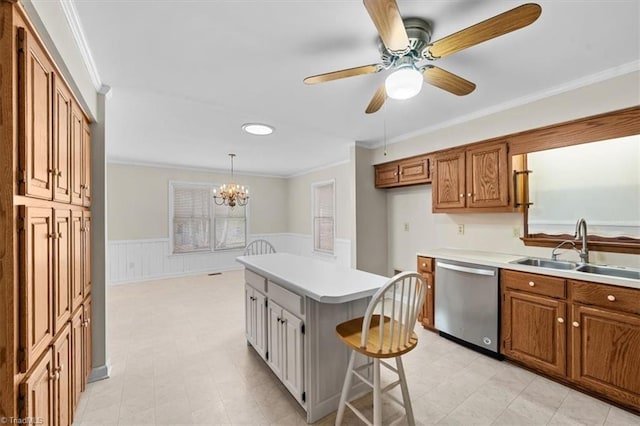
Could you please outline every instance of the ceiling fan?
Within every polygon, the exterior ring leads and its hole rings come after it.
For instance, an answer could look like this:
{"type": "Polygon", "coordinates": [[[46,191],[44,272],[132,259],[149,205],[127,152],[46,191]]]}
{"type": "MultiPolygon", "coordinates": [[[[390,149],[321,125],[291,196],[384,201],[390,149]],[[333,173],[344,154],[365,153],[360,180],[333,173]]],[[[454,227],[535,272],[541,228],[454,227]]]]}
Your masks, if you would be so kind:
{"type": "Polygon", "coordinates": [[[376,91],[365,111],[368,114],[378,111],[384,103],[387,97],[398,99],[407,99],[417,94],[421,89],[423,81],[458,96],[467,95],[475,89],[476,85],[459,76],[422,61],[433,61],[481,43],[527,26],[537,20],[541,13],[541,7],[537,4],[531,3],[525,4],[464,29],[431,43],[432,28],[428,22],[420,18],[402,18],[395,0],[364,0],[365,7],[377,29],[380,39],[381,62],[307,77],[303,82],[310,85],[354,76],[377,73],[386,70],[395,70],[376,91]]]}

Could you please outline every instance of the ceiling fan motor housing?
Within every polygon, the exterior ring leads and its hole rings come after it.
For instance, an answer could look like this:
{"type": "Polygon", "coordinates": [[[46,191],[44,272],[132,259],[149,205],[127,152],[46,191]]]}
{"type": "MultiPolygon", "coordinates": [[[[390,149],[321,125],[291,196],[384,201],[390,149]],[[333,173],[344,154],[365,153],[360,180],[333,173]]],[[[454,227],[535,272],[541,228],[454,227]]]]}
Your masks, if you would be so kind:
{"type": "Polygon", "coordinates": [[[421,18],[405,18],[403,21],[409,41],[409,51],[401,55],[390,51],[386,48],[381,39],[378,40],[378,44],[381,55],[382,63],[387,69],[408,62],[405,60],[400,62],[399,59],[408,57],[415,61],[423,60],[422,52],[427,45],[431,42],[432,32],[432,24],[421,18]]]}

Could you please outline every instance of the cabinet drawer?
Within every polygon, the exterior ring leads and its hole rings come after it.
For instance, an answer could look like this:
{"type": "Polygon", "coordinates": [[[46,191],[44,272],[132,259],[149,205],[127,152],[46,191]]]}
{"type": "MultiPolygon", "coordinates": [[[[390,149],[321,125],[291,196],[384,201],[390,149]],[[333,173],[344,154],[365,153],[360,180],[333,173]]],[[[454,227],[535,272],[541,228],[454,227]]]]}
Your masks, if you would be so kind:
{"type": "Polygon", "coordinates": [[[588,282],[574,281],[569,281],[572,301],[588,305],[592,305],[625,312],[640,314],[640,290],[588,282]]]}
{"type": "Polygon", "coordinates": [[[418,256],[417,267],[418,271],[421,272],[425,272],[429,273],[433,272],[433,258],[418,256]]]}
{"type": "Polygon", "coordinates": [[[501,277],[503,284],[506,288],[528,292],[562,299],[566,298],[566,293],[565,280],[562,278],[551,277],[542,275],[506,270],[502,270],[501,277]]]}
{"type": "Polygon", "coordinates": [[[292,313],[299,316],[303,315],[303,298],[300,296],[270,281],[269,284],[268,298],[292,313]]]}
{"type": "Polygon", "coordinates": [[[266,294],[266,286],[267,280],[263,277],[245,268],[245,282],[249,285],[261,292],[266,294]]]}

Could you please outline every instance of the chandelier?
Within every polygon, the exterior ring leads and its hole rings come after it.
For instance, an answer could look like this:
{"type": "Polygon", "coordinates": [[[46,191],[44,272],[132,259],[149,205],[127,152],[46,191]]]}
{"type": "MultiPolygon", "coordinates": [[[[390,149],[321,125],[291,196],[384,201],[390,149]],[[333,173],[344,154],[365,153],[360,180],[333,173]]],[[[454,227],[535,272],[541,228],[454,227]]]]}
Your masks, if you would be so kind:
{"type": "Polygon", "coordinates": [[[213,194],[214,201],[218,205],[226,205],[233,208],[235,205],[244,206],[247,204],[249,197],[249,191],[244,186],[240,186],[233,182],[233,160],[236,154],[230,153],[229,155],[231,159],[231,182],[228,184],[223,184],[218,191],[214,189],[213,194]]]}

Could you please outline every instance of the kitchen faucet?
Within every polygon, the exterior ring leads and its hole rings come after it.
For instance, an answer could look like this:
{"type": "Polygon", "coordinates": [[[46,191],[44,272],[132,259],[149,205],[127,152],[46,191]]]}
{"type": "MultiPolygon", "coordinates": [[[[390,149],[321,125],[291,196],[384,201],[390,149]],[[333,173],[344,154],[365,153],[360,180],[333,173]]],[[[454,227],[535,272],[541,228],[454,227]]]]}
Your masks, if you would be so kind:
{"type": "Polygon", "coordinates": [[[589,263],[589,256],[587,244],[587,224],[584,218],[580,218],[576,224],[575,232],[574,237],[576,240],[581,238],[582,245],[581,250],[579,254],[580,258],[583,263],[589,263]]]}
{"type": "Polygon", "coordinates": [[[580,254],[581,252],[576,248],[575,243],[574,241],[568,240],[564,240],[559,244],[552,250],[551,259],[555,261],[556,261],[559,255],[556,251],[566,244],[570,244],[572,249],[574,250],[580,254]]]}

